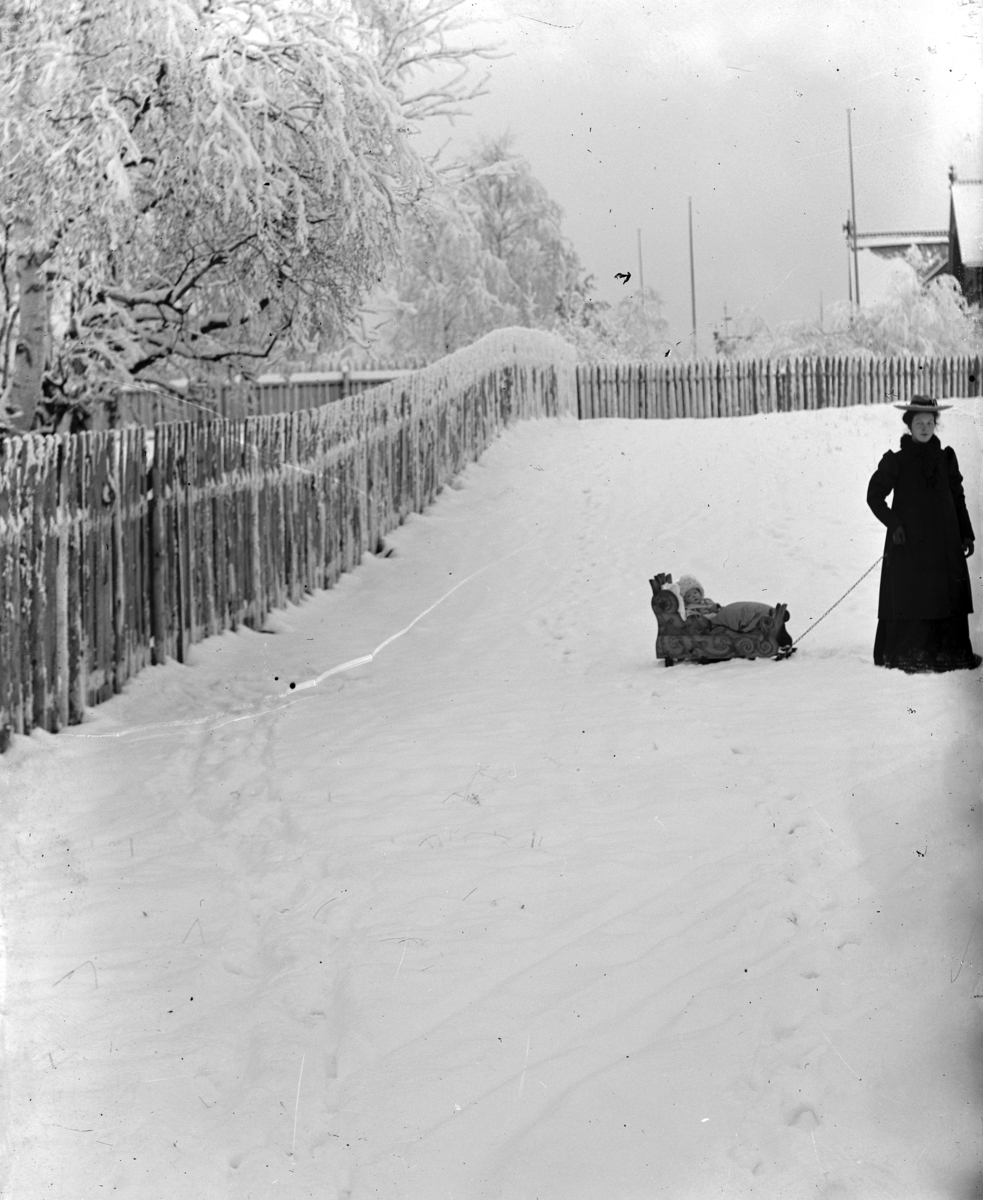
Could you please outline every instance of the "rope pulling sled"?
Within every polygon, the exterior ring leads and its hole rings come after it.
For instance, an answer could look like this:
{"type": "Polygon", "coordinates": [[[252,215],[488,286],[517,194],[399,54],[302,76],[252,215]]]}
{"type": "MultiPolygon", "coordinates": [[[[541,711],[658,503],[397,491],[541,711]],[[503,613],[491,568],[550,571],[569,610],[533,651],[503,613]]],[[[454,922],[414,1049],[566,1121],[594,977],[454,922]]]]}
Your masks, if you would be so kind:
{"type": "Polygon", "coordinates": [[[775,657],[775,661],[787,660],[795,651],[798,643],[827,616],[880,564],[884,556],[880,555],[875,561],[847,590],[842,596],[831,605],[828,609],[788,646],[779,651],[775,657]]]}

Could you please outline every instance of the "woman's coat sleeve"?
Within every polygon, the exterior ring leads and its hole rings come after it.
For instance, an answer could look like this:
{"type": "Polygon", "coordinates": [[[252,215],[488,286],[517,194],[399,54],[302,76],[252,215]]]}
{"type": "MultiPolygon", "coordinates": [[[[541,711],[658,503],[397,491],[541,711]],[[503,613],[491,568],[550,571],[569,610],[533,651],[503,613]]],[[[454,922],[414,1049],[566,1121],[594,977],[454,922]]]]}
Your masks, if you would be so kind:
{"type": "Polygon", "coordinates": [[[892,532],[902,523],[887,505],[886,499],[894,488],[898,473],[897,460],[894,452],[886,452],[868,484],[867,502],[874,515],[892,532]]]}
{"type": "Polygon", "coordinates": [[[963,540],[975,541],[975,537],[969,516],[965,500],[962,478],[955,453],[950,446],[945,451],[950,490],[955,506],[958,520],[960,536],[963,540]]]}

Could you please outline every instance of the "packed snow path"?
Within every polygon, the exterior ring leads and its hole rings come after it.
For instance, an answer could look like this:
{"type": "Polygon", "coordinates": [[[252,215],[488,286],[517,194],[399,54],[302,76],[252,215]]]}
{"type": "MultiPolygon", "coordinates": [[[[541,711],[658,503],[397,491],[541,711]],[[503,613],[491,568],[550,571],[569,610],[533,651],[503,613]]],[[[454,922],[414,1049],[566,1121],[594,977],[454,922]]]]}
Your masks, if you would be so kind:
{"type": "MultiPolygon", "coordinates": [[[[268,633],[225,634],[193,649],[191,665],[149,669],[80,728],[18,740],[1,762],[6,953],[7,1181],[10,1200],[317,1198],[321,1200],[632,1200],[734,1197],[964,1198],[981,1195],[980,1010],[983,934],[979,889],[981,672],[912,677],[872,667],[877,572],[805,638],[793,659],[665,668],[656,663],[648,576],[694,571],[714,599],[787,601],[798,637],[880,554],[883,531],[864,506],[867,477],[903,429],[894,409],[852,410],[699,422],[529,422],[513,428],[432,507],[390,536],[391,557],[371,559],[332,590],[270,619],[268,633]],[[368,662],[301,691],[289,687],[368,653],[443,596],[440,604],[368,662]]],[[[942,440],[957,448],[981,540],[979,448],[971,400],[946,416],[942,440]]],[[[979,552],[972,561],[976,608],[983,608],[979,552]]]]}

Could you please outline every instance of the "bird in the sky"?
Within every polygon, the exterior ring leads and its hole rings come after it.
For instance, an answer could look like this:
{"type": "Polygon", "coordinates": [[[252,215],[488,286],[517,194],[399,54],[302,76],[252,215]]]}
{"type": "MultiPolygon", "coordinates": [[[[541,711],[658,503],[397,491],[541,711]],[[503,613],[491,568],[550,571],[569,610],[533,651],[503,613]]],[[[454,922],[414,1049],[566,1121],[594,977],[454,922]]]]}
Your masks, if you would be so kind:
{"type": "Polygon", "coordinates": [[[627,284],[631,277],[631,272],[625,272],[623,273],[616,273],[614,277],[617,279],[621,279],[623,284],[627,284]]]}

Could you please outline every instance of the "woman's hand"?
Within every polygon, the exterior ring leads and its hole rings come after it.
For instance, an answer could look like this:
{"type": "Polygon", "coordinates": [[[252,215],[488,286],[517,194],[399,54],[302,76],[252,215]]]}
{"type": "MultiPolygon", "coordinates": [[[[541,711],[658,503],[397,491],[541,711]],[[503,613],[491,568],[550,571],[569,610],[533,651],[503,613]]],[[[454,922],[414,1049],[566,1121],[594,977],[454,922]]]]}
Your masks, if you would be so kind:
{"type": "Polygon", "coordinates": [[[899,525],[893,530],[892,541],[895,546],[906,546],[906,537],[904,527],[899,525]]]}
{"type": "Polygon", "coordinates": [[[973,540],[968,538],[964,538],[962,543],[965,557],[970,557],[973,555],[975,547],[973,540]]]}

